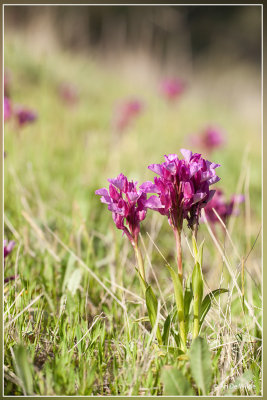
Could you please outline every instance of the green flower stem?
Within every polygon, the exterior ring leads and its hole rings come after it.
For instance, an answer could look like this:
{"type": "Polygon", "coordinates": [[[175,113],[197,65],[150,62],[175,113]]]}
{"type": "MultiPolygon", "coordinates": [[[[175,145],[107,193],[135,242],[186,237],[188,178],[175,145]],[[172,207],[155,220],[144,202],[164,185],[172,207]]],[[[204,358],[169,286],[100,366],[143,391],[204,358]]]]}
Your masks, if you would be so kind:
{"type": "MultiPolygon", "coordinates": [[[[139,272],[141,277],[143,281],[144,282],[141,282],[146,284],[145,272],[143,259],[142,254],[138,245],[138,241],[137,241],[133,243],[133,246],[135,253],[136,260],[138,267],[139,272]]],[[[144,286],[142,283],[142,288],[144,286]]],[[[144,290],[145,292],[145,287],[144,290]]]]}
{"type": "Polygon", "coordinates": [[[180,281],[181,279],[181,284],[183,281],[183,274],[182,261],[182,257],[181,238],[181,231],[179,231],[179,229],[175,228],[174,231],[176,246],[177,260],[178,274],[180,281]]]}

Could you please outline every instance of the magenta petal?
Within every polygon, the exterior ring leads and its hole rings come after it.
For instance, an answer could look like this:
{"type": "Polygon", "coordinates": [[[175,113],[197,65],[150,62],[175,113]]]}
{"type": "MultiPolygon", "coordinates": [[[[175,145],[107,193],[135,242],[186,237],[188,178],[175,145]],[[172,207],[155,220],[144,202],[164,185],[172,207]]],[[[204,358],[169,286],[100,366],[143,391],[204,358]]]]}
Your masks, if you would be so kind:
{"type": "Polygon", "coordinates": [[[117,205],[113,203],[109,203],[108,207],[108,211],[109,210],[117,214],[122,215],[124,214],[123,209],[118,207],[117,205]]]}
{"type": "Polygon", "coordinates": [[[113,179],[108,179],[109,182],[120,190],[125,192],[126,190],[126,186],[127,178],[122,174],[121,174],[117,177],[113,179]]]}
{"type": "Polygon", "coordinates": [[[134,203],[139,199],[140,195],[138,193],[130,192],[129,191],[128,196],[130,201],[134,203]]]}
{"type": "Polygon", "coordinates": [[[192,197],[194,193],[194,189],[192,183],[190,182],[185,182],[184,184],[183,191],[184,197],[187,199],[192,197]]]}
{"type": "Polygon", "coordinates": [[[152,209],[164,208],[164,206],[161,202],[159,198],[160,197],[155,196],[151,196],[150,198],[146,200],[145,205],[145,207],[152,209]]]}
{"type": "Polygon", "coordinates": [[[107,196],[109,197],[109,194],[107,189],[106,188],[102,188],[95,191],[95,193],[96,195],[107,196]]]}
{"type": "Polygon", "coordinates": [[[185,149],[180,149],[180,151],[184,157],[184,159],[188,162],[189,162],[192,156],[192,151],[185,149]]]}
{"type": "Polygon", "coordinates": [[[174,162],[170,162],[165,164],[165,168],[174,175],[175,173],[176,175],[177,169],[176,164],[174,162]]]}
{"type": "Polygon", "coordinates": [[[216,190],[210,190],[209,193],[208,197],[206,201],[207,203],[212,199],[216,192],[216,190]]]}
{"type": "Polygon", "coordinates": [[[140,188],[144,193],[159,193],[159,189],[157,187],[153,182],[149,181],[145,182],[140,186],[140,188]]]}
{"type": "Polygon", "coordinates": [[[193,200],[192,205],[204,199],[207,195],[206,193],[197,193],[193,196],[193,200]]]}
{"type": "Polygon", "coordinates": [[[209,185],[211,185],[218,182],[221,178],[219,178],[219,177],[215,175],[216,176],[214,176],[210,179],[207,181],[209,185]]]}
{"type": "Polygon", "coordinates": [[[162,174],[162,168],[161,164],[152,164],[148,166],[148,169],[152,170],[152,171],[161,176],[162,174]]]}
{"type": "Polygon", "coordinates": [[[177,160],[177,161],[179,160],[177,154],[168,154],[170,155],[165,155],[164,157],[167,162],[171,162],[177,160]]]}

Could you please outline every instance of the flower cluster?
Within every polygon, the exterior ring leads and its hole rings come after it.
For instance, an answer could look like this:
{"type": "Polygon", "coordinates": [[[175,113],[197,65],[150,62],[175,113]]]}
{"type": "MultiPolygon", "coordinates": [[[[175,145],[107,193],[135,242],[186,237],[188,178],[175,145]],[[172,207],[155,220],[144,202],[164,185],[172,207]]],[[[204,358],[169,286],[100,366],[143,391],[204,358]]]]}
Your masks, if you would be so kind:
{"type": "Polygon", "coordinates": [[[216,149],[217,148],[221,147],[225,142],[225,140],[222,131],[216,127],[208,126],[198,135],[193,136],[191,139],[192,144],[193,144],[200,147],[209,153],[216,149]]]}
{"type": "Polygon", "coordinates": [[[185,84],[186,83],[181,80],[176,78],[177,79],[164,79],[161,83],[160,88],[161,92],[167,99],[168,100],[174,100],[178,98],[185,90],[186,86],[185,84]]]}
{"type": "Polygon", "coordinates": [[[136,99],[130,99],[132,100],[127,100],[118,105],[118,106],[115,111],[114,125],[116,130],[120,132],[124,131],[130,124],[143,110],[144,106],[140,100],[136,99]]]}
{"type": "Polygon", "coordinates": [[[216,190],[210,190],[210,186],[220,180],[216,173],[215,169],[221,165],[212,163],[202,158],[201,154],[197,153],[193,154],[190,150],[181,149],[181,153],[185,158],[180,160],[176,154],[165,155],[165,161],[161,164],[151,164],[148,168],[160,176],[154,178],[154,183],[149,181],[142,184],[140,187],[145,193],[154,193],[159,195],[150,197],[147,202],[147,207],[157,211],[168,217],[169,223],[172,227],[180,232],[182,228],[183,220],[187,218],[189,227],[193,229],[193,226],[198,224],[201,208],[205,207],[212,198],[216,190]],[[160,201],[160,208],[158,205],[158,198],[160,201]]]}
{"type": "MultiPolygon", "coordinates": [[[[118,229],[121,229],[127,236],[133,245],[137,242],[140,229],[140,222],[145,219],[147,210],[147,195],[141,190],[137,188],[137,182],[128,181],[127,177],[120,173],[116,178],[107,180],[110,182],[109,189],[104,188],[96,190],[96,194],[101,196],[101,202],[108,204],[108,208],[112,213],[113,219],[118,229]]],[[[159,201],[157,206],[160,206],[159,201]]]]}
{"type": "Polygon", "coordinates": [[[217,216],[213,210],[213,208],[225,224],[227,220],[231,215],[238,215],[239,210],[234,206],[241,203],[245,200],[243,195],[233,195],[230,200],[231,201],[226,201],[223,191],[221,189],[217,189],[215,194],[211,201],[208,204],[205,209],[205,214],[207,218],[211,223],[216,223],[220,221],[217,216]]]}

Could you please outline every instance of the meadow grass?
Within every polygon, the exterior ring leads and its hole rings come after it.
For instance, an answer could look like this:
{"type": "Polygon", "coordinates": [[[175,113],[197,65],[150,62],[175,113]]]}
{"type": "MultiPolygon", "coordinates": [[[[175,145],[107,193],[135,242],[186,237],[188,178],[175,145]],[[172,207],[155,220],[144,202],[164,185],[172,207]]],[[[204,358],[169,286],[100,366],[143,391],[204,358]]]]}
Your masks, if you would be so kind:
{"type": "MultiPolygon", "coordinates": [[[[18,131],[12,121],[5,123],[4,198],[5,238],[16,241],[16,247],[6,261],[5,275],[17,274],[18,278],[4,285],[5,394],[70,395],[162,395],[165,391],[161,372],[168,366],[179,366],[174,337],[169,338],[169,351],[165,352],[156,345],[155,334],[150,325],[135,268],[134,254],[129,243],[116,228],[110,214],[94,193],[96,189],[106,186],[107,178],[116,176],[121,172],[140,182],[153,178],[146,165],[163,161],[163,155],[176,152],[182,147],[189,148],[188,135],[198,130],[211,121],[221,125],[227,133],[227,146],[213,153],[211,160],[222,164],[218,171],[221,181],[218,185],[229,195],[242,192],[246,197],[245,205],[240,206],[240,215],[229,222],[229,237],[218,223],[216,237],[211,236],[208,225],[200,224],[199,241],[205,238],[204,263],[205,293],[218,287],[226,288],[230,291],[216,300],[201,330],[201,336],[206,338],[212,354],[212,378],[211,395],[252,395],[261,393],[262,306],[261,285],[261,144],[257,90],[252,93],[252,110],[244,112],[245,105],[235,92],[240,87],[233,82],[236,75],[224,77],[229,86],[218,85],[215,92],[207,76],[203,80],[195,78],[178,104],[169,105],[159,96],[153,74],[150,81],[127,75],[87,56],[59,53],[36,55],[17,38],[5,39],[5,67],[12,72],[11,97],[14,101],[35,109],[39,116],[37,122],[18,131]],[[131,95],[143,98],[146,107],[144,112],[124,134],[117,136],[110,126],[115,101],[131,95]],[[79,102],[73,107],[66,106],[58,96],[58,85],[64,81],[74,82],[79,91],[79,102]],[[245,260],[244,298],[242,302],[241,260],[245,260]]],[[[175,265],[175,245],[166,219],[149,211],[141,230],[147,277],[160,301],[159,325],[174,308],[173,290],[165,264],[175,265]]],[[[184,225],[183,247],[185,276],[191,273],[194,265],[189,230],[184,225]]],[[[190,380],[187,359],[179,367],[190,380]]],[[[253,81],[253,72],[244,68],[242,73],[253,81]]]]}

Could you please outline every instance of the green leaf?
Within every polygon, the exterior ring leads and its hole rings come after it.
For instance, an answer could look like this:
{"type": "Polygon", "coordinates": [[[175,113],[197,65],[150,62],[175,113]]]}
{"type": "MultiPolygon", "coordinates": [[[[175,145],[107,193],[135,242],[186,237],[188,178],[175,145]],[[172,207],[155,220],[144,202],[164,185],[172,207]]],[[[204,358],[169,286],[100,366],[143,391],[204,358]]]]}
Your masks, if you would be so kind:
{"type": "MultiPolygon", "coordinates": [[[[158,302],[154,293],[150,285],[146,289],[146,302],[149,318],[153,329],[156,322],[157,316],[158,302]]],[[[159,344],[162,345],[162,339],[159,327],[157,327],[156,335],[158,340],[159,344]]]]}
{"type": "Polygon", "coordinates": [[[192,275],[192,289],[194,297],[198,296],[198,300],[201,302],[202,301],[203,291],[203,279],[200,264],[197,262],[194,267],[192,275]]]}
{"type": "Polygon", "coordinates": [[[198,248],[194,235],[192,235],[192,239],[193,251],[195,262],[198,262],[202,267],[203,256],[203,252],[204,240],[203,240],[198,248]]]}
{"type": "Polygon", "coordinates": [[[171,267],[167,265],[167,267],[171,275],[174,287],[174,291],[177,308],[178,316],[178,320],[180,321],[184,319],[184,308],[183,289],[182,284],[178,276],[175,272],[171,267]]]}
{"type": "Polygon", "coordinates": [[[189,316],[190,306],[193,296],[193,293],[192,288],[190,284],[190,280],[189,277],[188,277],[185,289],[184,298],[184,316],[186,321],[188,314],[189,316]]]}
{"type": "Polygon", "coordinates": [[[165,321],[163,331],[162,340],[164,345],[167,345],[168,344],[168,340],[170,331],[171,318],[170,315],[168,315],[165,321]]]}
{"type": "Polygon", "coordinates": [[[185,324],[186,334],[188,333],[190,317],[190,307],[193,297],[193,293],[190,281],[190,277],[188,277],[185,288],[184,297],[184,314],[185,324]]]}
{"type": "Polygon", "coordinates": [[[198,336],[193,342],[191,346],[190,353],[190,362],[191,372],[197,386],[202,391],[203,395],[207,395],[209,391],[212,381],[211,355],[206,340],[198,336]]]}
{"type": "Polygon", "coordinates": [[[14,348],[15,364],[15,369],[17,376],[21,379],[26,395],[30,395],[33,394],[33,383],[32,372],[27,353],[25,348],[23,345],[19,345],[14,348]]]}
{"type": "Polygon", "coordinates": [[[138,269],[136,268],[135,267],[137,274],[138,272],[138,274],[140,281],[141,286],[144,293],[146,293],[146,290],[148,286],[147,284],[142,277],[138,269]]]}
{"type": "Polygon", "coordinates": [[[195,262],[199,261],[198,260],[198,252],[197,243],[194,235],[192,235],[192,239],[193,251],[195,262]]]}
{"type": "Polygon", "coordinates": [[[202,302],[201,306],[200,317],[200,326],[201,326],[207,314],[210,309],[212,304],[212,300],[220,295],[220,294],[228,292],[228,290],[226,289],[220,288],[222,289],[217,289],[207,294],[202,302]]]}
{"type": "Polygon", "coordinates": [[[186,378],[182,373],[181,371],[176,368],[171,368],[165,367],[162,372],[161,375],[161,380],[164,386],[164,392],[163,390],[164,395],[173,396],[182,396],[193,395],[195,394],[190,384],[186,378]]]}
{"type": "Polygon", "coordinates": [[[203,259],[203,254],[204,240],[203,240],[200,245],[198,251],[198,261],[201,267],[202,267],[203,259]]]}
{"type": "Polygon", "coordinates": [[[65,270],[64,279],[62,285],[62,292],[64,292],[65,288],[66,288],[71,276],[72,272],[74,271],[76,259],[74,256],[74,255],[71,254],[68,260],[67,266],[65,270]]]}
{"type": "Polygon", "coordinates": [[[75,295],[76,291],[77,291],[81,281],[82,277],[82,271],[78,268],[74,270],[69,279],[67,285],[67,289],[72,293],[70,294],[75,295]]]}

